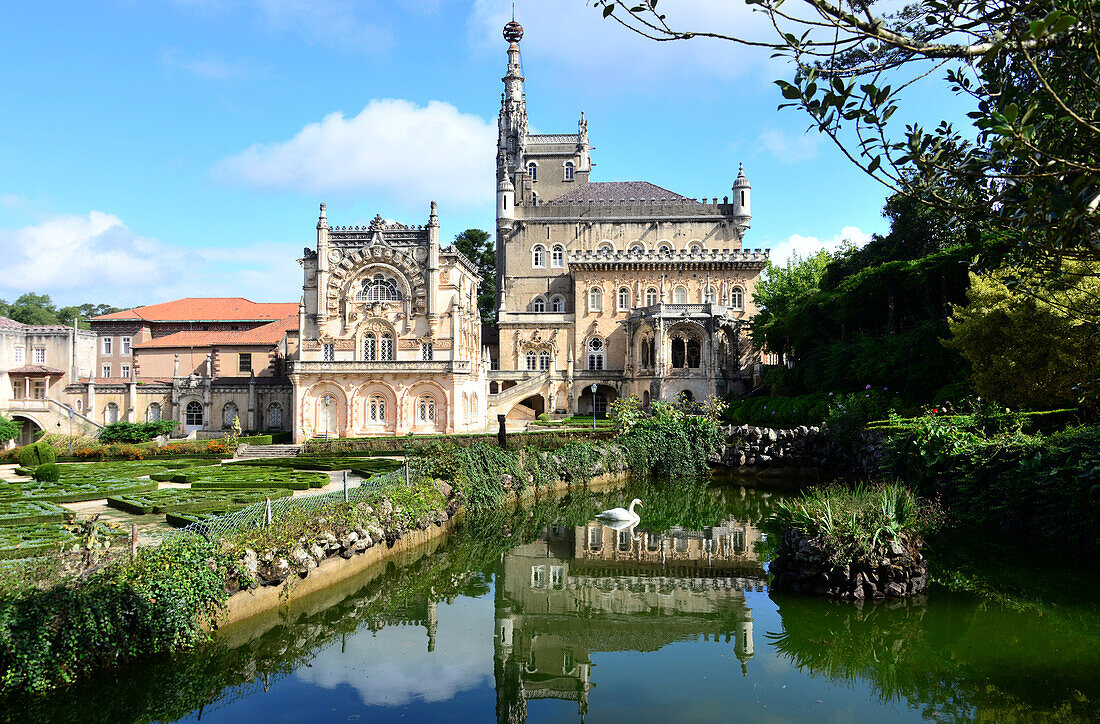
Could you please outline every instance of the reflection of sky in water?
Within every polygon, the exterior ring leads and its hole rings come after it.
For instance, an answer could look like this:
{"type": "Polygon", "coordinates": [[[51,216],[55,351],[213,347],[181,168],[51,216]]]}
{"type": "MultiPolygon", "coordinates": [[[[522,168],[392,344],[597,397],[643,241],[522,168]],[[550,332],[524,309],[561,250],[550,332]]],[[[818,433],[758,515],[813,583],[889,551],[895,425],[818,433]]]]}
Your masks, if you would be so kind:
{"type": "Polygon", "coordinates": [[[493,606],[491,598],[474,599],[458,598],[453,605],[441,604],[437,610],[439,623],[435,651],[427,653],[427,628],[413,625],[387,626],[374,634],[366,628],[347,638],[344,652],[338,643],[321,651],[309,668],[300,669],[294,674],[298,680],[328,689],[346,685],[354,689],[366,705],[402,706],[414,701],[437,702],[451,700],[457,693],[481,686],[493,686],[493,606]]]}

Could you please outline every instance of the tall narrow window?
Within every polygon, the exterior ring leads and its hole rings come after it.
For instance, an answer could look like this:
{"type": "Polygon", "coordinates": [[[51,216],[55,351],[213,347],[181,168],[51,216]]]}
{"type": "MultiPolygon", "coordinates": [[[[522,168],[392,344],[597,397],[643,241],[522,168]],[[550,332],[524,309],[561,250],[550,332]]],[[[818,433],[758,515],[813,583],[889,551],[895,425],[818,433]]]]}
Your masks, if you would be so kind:
{"type": "Polygon", "coordinates": [[[526,369],[532,371],[536,370],[537,360],[535,351],[528,350],[525,355],[526,369]]]}
{"type": "Polygon", "coordinates": [[[105,424],[111,424],[119,422],[119,407],[115,402],[111,402],[106,405],[104,416],[105,424]]]}
{"type": "Polygon", "coordinates": [[[434,342],[422,342],[420,350],[420,359],[427,361],[434,359],[434,342]]]}
{"type": "Polygon", "coordinates": [[[545,247],[540,244],[536,244],[532,249],[532,266],[535,268],[545,268],[545,247]]]}
{"type": "Polygon", "coordinates": [[[21,366],[25,364],[25,348],[21,347],[16,347],[14,350],[14,364],[17,366],[21,366]]]}
{"type": "Polygon", "coordinates": [[[120,376],[124,379],[129,379],[130,375],[130,365],[124,364],[120,366],[121,368],[120,376]]]}
{"type": "Polygon", "coordinates": [[[551,311],[553,312],[560,313],[565,311],[565,299],[559,295],[552,298],[551,305],[551,311]]]}
{"type": "Polygon", "coordinates": [[[126,356],[131,355],[131,337],[127,336],[121,336],[120,339],[120,354],[126,356]]]}
{"type": "Polygon", "coordinates": [[[147,422],[157,422],[161,420],[161,405],[155,402],[149,404],[147,408],[146,415],[147,422]]]}
{"type": "Polygon", "coordinates": [[[425,395],[418,398],[417,409],[417,419],[420,424],[430,424],[435,422],[436,418],[436,404],[433,396],[425,395]]]}
{"type": "Polygon", "coordinates": [[[111,356],[113,353],[113,337],[102,337],[102,354],[106,356],[111,356]]]}
{"type": "Polygon", "coordinates": [[[737,309],[742,309],[744,305],[744,293],[741,287],[735,285],[730,292],[730,307],[737,309]]]}
{"type": "Polygon", "coordinates": [[[686,287],[680,286],[675,289],[674,296],[674,304],[686,304],[688,301],[688,293],[686,287]]]}
{"type": "Polygon", "coordinates": [[[563,246],[559,244],[552,247],[551,254],[551,267],[556,268],[562,268],[564,265],[564,255],[565,251],[563,246]]]}
{"type": "Polygon", "coordinates": [[[588,370],[604,370],[604,341],[599,337],[594,337],[589,341],[588,348],[588,370]]]}
{"type": "Polygon", "coordinates": [[[549,351],[544,350],[539,352],[539,371],[547,371],[550,369],[551,357],[549,351]]]}
{"type": "Polygon", "coordinates": [[[252,353],[240,353],[239,358],[238,371],[240,375],[249,376],[252,372],[252,353]]]}
{"type": "Polygon", "coordinates": [[[631,293],[628,287],[622,287],[618,290],[617,297],[617,311],[628,311],[630,308],[630,299],[631,293]]]}
{"type": "Polygon", "coordinates": [[[369,333],[363,337],[363,360],[372,361],[377,359],[377,341],[376,337],[373,333],[369,333]]]}
{"type": "Polygon", "coordinates": [[[533,182],[537,180],[537,164],[533,161],[528,163],[527,168],[528,175],[533,182]]]}
{"type": "Polygon", "coordinates": [[[693,338],[687,341],[686,348],[686,355],[687,367],[695,369],[700,367],[701,361],[701,347],[700,343],[697,339],[693,338]]]}
{"type": "Polygon", "coordinates": [[[386,402],[384,397],[379,394],[375,394],[369,397],[368,403],[367,418],[370,423],[375,424],[381,424],[385,422],[386,416],[386,402]]]}
{"type": "Polygon", "coordinates": [[[564,164],[564,181],[574,181],[574,174],[575,166],[572,161],[566,161],[564,164]]]}
{"type": "Polygon", "coordinates": [[[686,340],[682,337],[677,337],[672,340],[671,347],[671,360],[673,368],[683,368],[685,365],[686,351],[686,340]]]}
{"type": "Polygon", "coordinates": [[[239,413],[237,405],[233,402],[228,402],[223,408],[223,428],[232,428],[234,419],[239,418],[239,413]]]}
{"type": "Polygon", "coordinates": [[[106,364],[101,366],[101,377],[111,377],[111,364],[106,364]]]}
{"type": "Polygon", "coordinates": [[[279,429],[282,425],[282,405],[278,402],[273,402],[268,406],[267,415],[267,429],[279,429]]]}
{"type": "Polygon", "coordinates": [[[645,300],[647,306],[652,306],[657,304],[659,299],[659,290],[655,287],[651,287],[646,290],[645,300]]]}
{"type": "Polygon", "coordinates": [[[394,361],[394,340],[392,335],[388,332],[382,334],[381,338],[379,359],[383,361],[394,361]]]}
{"type": "Polygon", "coordinates": [[[34,364],[43,365],[46,363],[46,348],[34,348],[32,351],[32,356],[34,364]]]}
{"type": "Polygon", "coordinates": [[[589,292],[589,311],[597,312],[602,310],[602,297],[603,299],[602,290],[598,287],[592,287],[589,292]]]}

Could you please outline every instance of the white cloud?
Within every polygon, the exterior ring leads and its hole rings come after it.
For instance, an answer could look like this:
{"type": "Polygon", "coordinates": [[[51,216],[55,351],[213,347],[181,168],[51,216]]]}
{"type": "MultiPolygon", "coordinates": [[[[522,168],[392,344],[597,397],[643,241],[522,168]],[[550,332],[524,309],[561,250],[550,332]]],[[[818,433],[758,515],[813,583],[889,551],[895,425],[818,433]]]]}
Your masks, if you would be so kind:
{"type": "Polygon", "coordinates": [[[223,58],[220,54],[209,52],[189,56],[174,49],[167,49],[162,52],[162,60],[165,64],[185,70],[193,74],[204,78],[223,81],[235,78],[243,78],[256,75],[250,62],[244,59],[230,60],[223,58]]]}
{"type": "MultiPolygon", "coordinates": [[[[689,75],[736,77],[769,64],[770,52],[764,48],[751,48],[724,41],[700,38],[685,41],[659,42],[647,39],[623,27],[612,18],[604,19],[598,6],[579,0],[559,0],[548,2],[524,2],[516,5],[516,18],[526,29],[521,48],[540,63],[548,59],[573,68],[581,68],[595,75],[606,74],[608,83],[616,84],[628,79],[649,83],[655,74],[683,77],[689,75]]],[[[717,30],[757,38],[768,38],[774,31],[763,14],[754,12],[746,3],[727,0],[682,0],[674,5],[660,10],[669,16],[669,24],[677,30],[717,30]]],[[[505,45],[501,35],[503,26],[512,18],[511,0],[477,0],[468,21],[468,31],[473,45],[483,50],[504,53],[505,45]]]]}
{"type": "Polygon", "coordinates": [[[25,206],[27,202],[24,196],[17,194],[0,194],[0,207],[9,208],[16,208],[25,206]]]}
{"type": "Polygon", "coordinates": [[[492,599],[459,598],[451,605],[440,604],[437,609],[438,625],[435,651],[426,654],[427,635],[424,628],[404,626],[386,627],[376,633],[365,628],[347,639],[320,652],[310,663],[310,667],[297,669],[294,676],[299,680],[329,689],[348,684],[356,690],[365,705],[402,706],[418,700],[429,702],[448,701],[460,692],[493,685],[493,630],[485,628],[485,621],[493,621],[492,599]]]}
{"type": "Polygon", "coordinates": [[[791,163],[805,161],[816,157],[821,138],[820,134],[807,132],[797,136],[778,129],[769,129],[760,134],[758,142],[778,160],[791,163]]]}
{"type": "Polygon", "coordinates": [[[347,119],[342,112],[332,113],[319,122],[309,124],[289,140],[267,144],[256,144],[242,152],[219,161],[213,172],[221,180],[267,190],[287,190],[316,195],[329,192],[369,194],[378,199],[420,209],[429,198],[446,205],[465,207],[484,205],[493,192],[496,125],[475,115],[462,113],[451,104],[433,100],[423,107],[401,99],[380,99],[371,101],[358,115],[347,119]]]}
{"type": "Polygon", "coordinates": [[[845,226],[840,232],[830,238],[823,238],[793,234],[777,244],[771,245],[770,259],[779,266],[786,266],[794,255],[805,258],[823,249],[833,251],[841,247],[846,241],[858,247],[862,247],[871,240],[872,235],[854,226],[845,226]]]}
{"type": "Polygon", "coordinates": [[[86,215],[56,215],[37,224],[14,229],[0,229],[0,253],[5,261],[5,272],[0,278],[0,297],[11,298],[28,291],[49,294],[61,304],[92,302],[124,306],[154,303],[187,296],[243,296],[258,301],[296,301],[301,295],[301,273],[296,262],[301,250],[297,244],[256,244],[240,247],[188,249],[134,233],[115,215],[93,210],[86,215]]]}

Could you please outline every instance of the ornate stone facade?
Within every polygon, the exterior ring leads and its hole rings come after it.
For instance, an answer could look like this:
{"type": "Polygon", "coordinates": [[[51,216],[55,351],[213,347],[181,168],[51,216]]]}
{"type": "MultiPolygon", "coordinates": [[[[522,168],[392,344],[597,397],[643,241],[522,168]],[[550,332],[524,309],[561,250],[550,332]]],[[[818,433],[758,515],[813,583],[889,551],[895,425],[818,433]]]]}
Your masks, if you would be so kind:
{"type": "Polygon", "coordinates": [[[498,127],[497,174],[497,276],[499,336],[491,387],[491,410],[522,420],[543,412],[602,413],[617,396],[634,393],[645,402],[689,397],[694,400],[741,389],[755,359],[745,339],[744,323],[753,314],[752,291],[767,260],[767,251],[746,249],[743,242],[750,224],[750,186],[742,168],[733,183],[732,197],[693,200],[646,182],[592,182],[587,120],[582,112],[577,134],[529,135],[518,42],[523,30],[507,29],[508,63],[498,127]]]}
{"type": "Polygon", "coordinates": [[[473,264],[454,248],[440,249],[437,210],[433,201],[427,226],[408,226],[376,217],[368,227],[330,227],[322,203],[315,249],[306,249],[301,262],[304,271],[303,300],[300,313],[301,341],[299,359],[288,364],[295,398],[295,441],[321,436],[339,437],[460,432],[484,428],[488,359],[482,354],[477,296],[480,278],[473,264]]]}

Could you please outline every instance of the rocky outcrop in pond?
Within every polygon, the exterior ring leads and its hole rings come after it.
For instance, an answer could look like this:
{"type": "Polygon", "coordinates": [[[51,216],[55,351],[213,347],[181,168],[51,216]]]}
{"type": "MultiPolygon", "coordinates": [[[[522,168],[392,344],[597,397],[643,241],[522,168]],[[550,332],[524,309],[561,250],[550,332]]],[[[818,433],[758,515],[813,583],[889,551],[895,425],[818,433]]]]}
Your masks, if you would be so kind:
{"type": "Polygon", "coordinates": [[[769,572],[773,577],[771,590],[821,595],[844,600],[856,600],[910,597],[924,593],[928,582],[928,562],[920,552],[921,540],[902,534],[898,539],[887,544],[881,556],[870,560],[853,561],[842,566],[834,564],[830,552],[820,539],[808,536],[800,531],[789,529],[784,534],[776,557],[769,565],[769,572]]]}

